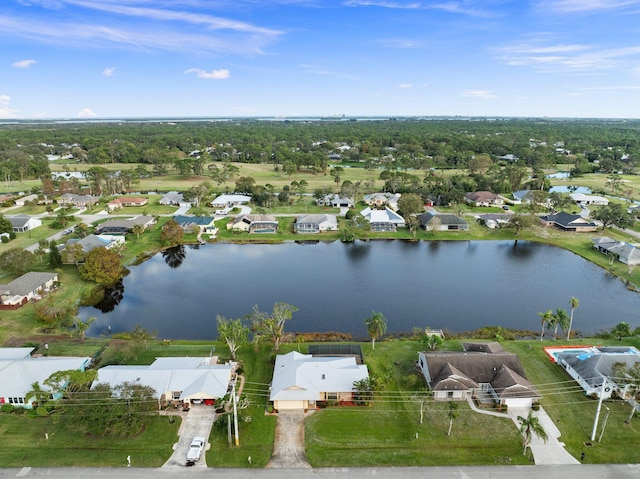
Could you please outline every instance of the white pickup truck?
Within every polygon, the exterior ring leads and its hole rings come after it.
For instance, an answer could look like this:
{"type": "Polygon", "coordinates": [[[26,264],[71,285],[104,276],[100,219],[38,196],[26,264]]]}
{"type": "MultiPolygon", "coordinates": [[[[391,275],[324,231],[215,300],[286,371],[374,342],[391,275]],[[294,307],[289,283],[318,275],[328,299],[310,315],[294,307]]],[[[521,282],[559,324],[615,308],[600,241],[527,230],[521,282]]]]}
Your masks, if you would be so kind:
{"type": "Polygon", "coordinates": [[[186,456],[186,465],[190,466],[196,463],[200,458],[205,445],[206,441],[204,437],[195,437],[192,441],[186,456]]]}

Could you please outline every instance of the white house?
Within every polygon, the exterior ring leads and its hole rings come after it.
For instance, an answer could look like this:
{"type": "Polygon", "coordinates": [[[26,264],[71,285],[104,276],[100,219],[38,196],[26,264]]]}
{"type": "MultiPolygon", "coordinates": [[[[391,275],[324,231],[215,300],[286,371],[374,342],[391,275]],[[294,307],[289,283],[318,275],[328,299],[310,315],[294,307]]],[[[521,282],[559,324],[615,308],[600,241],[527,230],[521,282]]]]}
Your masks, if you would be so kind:
{"type": "Polygon", "coordinates": [[[405,227],[405,221],[403,217],[388,207],[383,210],[372,209],[368,207],[360,213],[366,220],[370,222],[372,231],[380,232],[385,231],[396,231],[397,227],[405,227]]]}
{"type": "Polygon", "coordinates": [[[251,197],[246,195],[236,194],[224,194],[215,198],[210,204],[213,208],[225,208],[233,206],[242,205],[250,203],[251,197]]]}
{"type": "Polygon", "coordinates": [[[309,214],[298,216],[293,226],[296,233],[318,233],[326,231],[336,231],[338,228],[338,224],[336,216],[327,214],[309,214]]]}
{"type": "Polygon", "coordinates": [[[38,218],[37,218],[22,214],[16,215],[6,216],[6,219],[8,219],[12,225],[12,228],[15,233],[19,233],[26,232],[30,230],[34,229],[42,225],[42,221],[38,218]]]}
{"type": "Polygon", "coordinates": [[[601,196],[593,195],[588,195],[581,193],[571,193],[570,196],[572,200],[578,204],[584,205],[588,205],[605,206],[609,204],[609,200],[601,196]]]}
{"type": "Polygon", "coordinates": [[[324,356],[318,357],[299,353],[295,351],[286,354],[277,356],[275,364],[270,396],[276,410],[315,408],[318,401],[352,401],[355,382],[369,377],[368,370],[366,365],[357,364],[355,357],[332,357],[324,356]]]}
{"type": "Polygon", "coordinates": [[[16,309],[25,304],[31,299],[38,298],[43,293],[53,288],[58,279],[58,273],[36,272],[29,272],[8,283],[4,284],[0,284],[0,309],[16,309]]]}
{"type": "Polygon", "coordinates": [[[150,387],[156,392],[155,396],[159,401],[160,405],[177,404],[189,406],[193,404],[203,404],[213,405],[217,399],[224,397],[227,393],[234,375],[237,364],[233,362],[226,364],[217,364],[217,357],[165,357],[156,359],[151,365],[131,366],[107,366],[99,369],[97,377],[92,386],[103,383],[115,386],[126,382],[150,387]]]}
{"type": "Polygon", "coordinates": [[[9,404],[19,407],[31,408],[35,397],[26,397],[33,389],[32,385],[37,382],[43,390],[47,390],[43,383],[55,372],[70,370],[84,370],[91,362],[91,357],[31,357],[32,348],[0,348],[0,405],[9,404]]]}

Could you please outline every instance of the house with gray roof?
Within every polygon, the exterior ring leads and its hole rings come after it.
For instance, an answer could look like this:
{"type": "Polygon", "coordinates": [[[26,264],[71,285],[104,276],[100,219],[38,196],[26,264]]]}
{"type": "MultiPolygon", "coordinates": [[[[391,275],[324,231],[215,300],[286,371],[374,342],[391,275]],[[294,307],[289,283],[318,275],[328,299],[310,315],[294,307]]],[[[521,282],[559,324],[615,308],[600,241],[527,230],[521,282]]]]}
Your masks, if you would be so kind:
{"type": "Polygon", "coordinates": [[[229,391],[231,382],[235,377],[236,363],[217,364],[217,357],[168,357],[158,358],[150,365],[117,366],[113,365],[100,368],[96,379],[92,385],[93,388],[98,384],[120,385],[126,382],[150,387],[154,390],[160,406],[164,406],[172,404],[188,406],[195,404],[203,404],[214,405],[215,401],[225,396],[229,391]]]}
{"type": "Polygon", "coordinates": [[[398,200],[402,194],[397,193],[383,192],[378,192],[370,194],[364,196],[363,200],[367,205],[375,208],[388,207],[392,209],[393,211],[397,211],[398,207],[398,200]]]}
{"type": "Polygon", "coordinates": [[[506,352],[499,343],[465,343],[463,351],[418,352],[418,363],[429,388],[433,391],[435,400],[464,400],[474,398],[481,402],[486,402],[515,407],[529,407],[541,397],[533,385],[527,379],[523,368],[516,354],[506,352]]]}
{"type": "MultiPolygon", "coordinates": [[[[35,397],[29,397],[29,392],[33,390],[33,384],[37,383],[46,391],[45,381],[53,374],[60,371],[75,370],[83,370],[91,364],[91,357],[55,357],[51,356],[35,357],[30,356],[34,348],[0,348],[0,405],[8,404],[17,407],[32,408],[35,397]],[[25,349],[29,350],[25,355],[25,349]]],[[[60,398],[60,393],[55,393],[51,391],[55,399],[60,398]]]]}
{"type": "Polygon", "coordinates": [[[398,227],[405,227],[405,221],[403,217],[387,206],[383,210],[373,209],[369,207],[359,213],[371,224],[371,231],[380,232],[391,232],[396,231],[398,227]]]}
{"type": "Polygon", "coordinates": [[[26,232],[34,229],[42,225],[42,221],[38,218],[37,218],[22,214],[6,216],[4,217],[11,222],[13,232],[18,233],[26,232]]]}
{"type": "Polygon", "coordinates": [[[176,192],[170,192],[162,195],[162,197],[159,201],[159,204],[163,205],[167,205],[178,206],[184,202],[184,198],[182,193],[176,192]]]}
{"type": "Polygon", "coordinates": [[[69,239],[64,245],[58,246],[62,256],[63,262],[70,264],[82,262],[87,254],[97,248],[102,247],[106,249],[110,249],[125,244],[125,237],[122,235],[97,235],[91,234],[79,239],[75,238],[69,239]],[[79,258],[77,253],[79,253],[79,258]]]}
{"type": "Polygon", "coordinates": [[[358,364],[355,356],[314,356],[293,351],[286,354],[277,356],[271,386],[270,399],[277,411],[295,409],[301,410],[315,409],[318,402],[327,401],[352,401],[354,392],[354,382],[367,379],[369,375],[367,365],[358,364]]]}
{"type": "Polygon", "coordinates": [[[573,348],[555,352],[556,363],[564,368],[571,377],[580,385],[587,395],[606,399],[610,398],[615,391],[619,397],[625,398],[628,391],[626,385],[619,382],[612,374],[612,369],[615,363],[622,363],[629,367],[633,367],[636,363],[640,363],[640,351],[633,346],[605,347],[597,347],[573,348]]]}
{"type": "Polygon", "coordinates": [[[603,254],[611,255],[619,261],[625,264],[632,265],[636,265],[640,264],[640,248],[636,245],[620,241],[607,237],[592,238],[593,247],[603,254]]]}
{"type": "Polygon", "coordinates": [[[338,224],[336,215],[322,214],[308,214],[298,216],[293,226],[296,233],[320,233],[326,231],[334,231],[338,230],[338,224]]]}
{"type": "Polygon", "coordinates": [[[58,273],[36,272],[29,272],[6,284],[0,284],[0,309],[16,309],[25,304],[32,299],[39,299],[41,294],[53,289],[58,280],[58,273]]]}
{"type": "Polygon", "coordinates": [[[132,231],[134,226],[140,225],[145,229],[149,228],[157,222],[153,216],[146,216],[139,216],[129,219],[116,219],[108,220],[96,227],[96,232],[101,235],[105,234],[114,235],[123,235],[132,231]]]}
{"type": "Polygon", "coordinates": [[[227,229],[235,231],[245,231],[251,234],[272,233],[276,233],[279,225],[276,217],[271,215],[247,214],[249,215],[240,215],[238,216],[227,224],[227,229]]]}
{"type": "Polygon", "coordinates": [[[75,206],[81,208],[90,206],[96,204],[100,198],[96,196],[90,195],[80,195],[69,193],[64,193],[58,200],[58,204],[62,206],[75,206]]]}
{"type": "Polygon", "coordinates": [[[428,212],[417,215],[421,227],[426,230],[447,231],[467,231],[469,227],[468,223],[460,217],[453,214],[438,214],[430,212],[428,212]]]}
{"type": "Polygon", "coordinates": [[[210,204],[213,208],[224,208],[242,205],[249,204],[251,200],[251,196],[239,194],[223,194],[215,198],[210,204]]]}
{"type": "Polygon", "coordinates": [[[215,233],[217,229],[214,224],[216,218],[205,216],[196,216],[176,215],[172,219],[177,222],[186,233],[207,233],[211,234],[215,233]]]}
{"type": "Polygon", "coordinates": [[[547,227],[552,226],[564,231],[579,232],[592,232],[597,230],[597,225],[593,222],[586,219],[579,215],[565,212],[560,212],[553,214],[549,214],[539,217],[541,222],[547,227]]]}
{"type": "Polygon", "coordinates": [[[474,192],[469,192],[464,195],[464,201],[473,204],[476,206],[500,206],[504,204],[504,199],[499,195],[489,191],[478,191],[474,192]]]}
{"type": "Polygon", "coordinates": [[[351,208],[355,206],[354,200],[337,194],[328,194],[323,197],[316,200],[316,204],[319,206],[322,206],[338,208],[344,208],[346,207],[351,208]]]}

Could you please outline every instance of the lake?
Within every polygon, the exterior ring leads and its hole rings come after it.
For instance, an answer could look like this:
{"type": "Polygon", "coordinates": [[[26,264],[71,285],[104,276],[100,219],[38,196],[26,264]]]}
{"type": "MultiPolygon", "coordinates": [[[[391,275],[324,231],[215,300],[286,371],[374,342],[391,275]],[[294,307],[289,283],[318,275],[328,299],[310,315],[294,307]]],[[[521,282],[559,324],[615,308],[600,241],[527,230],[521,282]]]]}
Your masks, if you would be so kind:
{"type": "Polygon", "coordinates": [[[286,326],[288,332],[346,332],[359,339],[367,336],[363,321],[374,310],[386,315],[389,333],[411,331],[415,326],[465,331],[491,325],[540,331],[539,312],[559,308],[570,310],[568,302],[573,295],[581,302],[575,313],[574,328],[586,334],[609,328],[623,320],[637,327],[640,295],[627,290],[622,281],[606,274],[604,270],[568,251],[552,246],[523,241],[451,241],[416,242],[391,240],[343,244],[339,242],[308,244],[216,244],[172,249],[156,255],[144,263],[130,268],[130,273],[102,304],[80,309],[79,318],[98,317],[89,330],[89,336],[128,331],[138,324],[151,331],[156,330],[161,339],[215,339],[217,314],[230,318],[245,317],[256,304],[261,310],[270,311],[276,301],[284,301],[300,308],[286,326]]]}

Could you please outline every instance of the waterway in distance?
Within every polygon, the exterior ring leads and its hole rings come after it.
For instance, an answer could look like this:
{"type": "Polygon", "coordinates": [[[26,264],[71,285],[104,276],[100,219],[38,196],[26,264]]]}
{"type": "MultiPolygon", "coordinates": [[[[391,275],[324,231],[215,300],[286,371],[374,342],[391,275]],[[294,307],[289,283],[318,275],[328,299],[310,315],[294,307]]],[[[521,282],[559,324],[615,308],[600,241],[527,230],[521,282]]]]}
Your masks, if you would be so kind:
{"type": "Polygon", "coordinates": [[[355,340],[368,337],[363,321],[374,310],[383,313],[388,320],[388,333],[408,332],[415,328],[433,327],[460,332],[491,325],[514,329],[540,331],[540,312],[560,308],[570,311],[569,300],[574,295],[581,303],[575,312],[574,327],[585,335],[611,328],[620,321],[629,322],[633,328],[639,325],[640,295],[627,289],[621,280],[606,274],[605,270],[568,251],[557,247],[526,241],[412,241],[390,240],[343,244],[337,241],[311,244],[210,244],[197,247],[179,247],[157,254],[144,263],[131,267],[120,288],[113,291],[102,304],[80,309],[79,318],[97,317],[87,334],[94,336],[132,330],[137,323],[150,331],[156,331],[161,339],[216,339],[216,314],[230,318],[245,317],[256,304],[261,310],[270,311],[276,301],[284,301],[300,308],[286,326],[287,332],[322,332],[337,331],[352,334],[355,340]]]}

